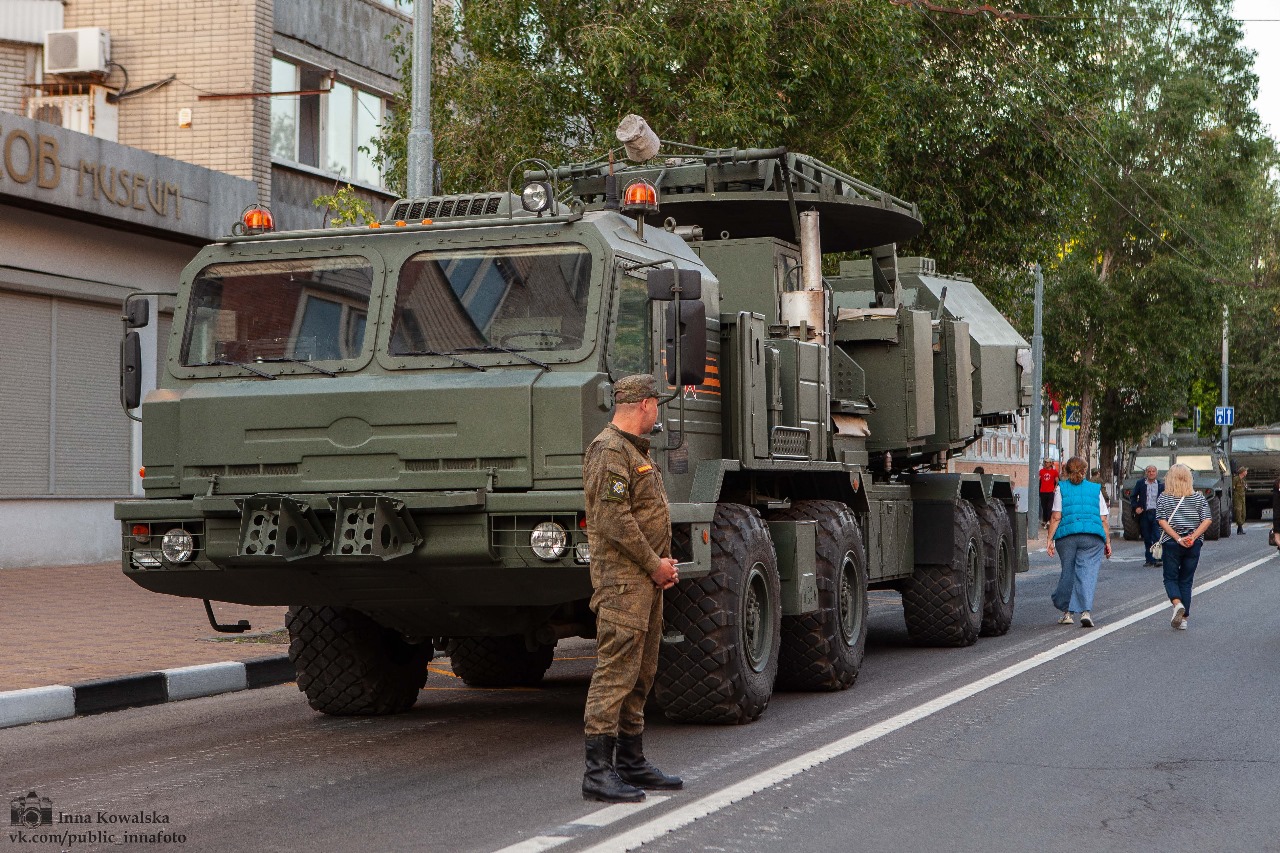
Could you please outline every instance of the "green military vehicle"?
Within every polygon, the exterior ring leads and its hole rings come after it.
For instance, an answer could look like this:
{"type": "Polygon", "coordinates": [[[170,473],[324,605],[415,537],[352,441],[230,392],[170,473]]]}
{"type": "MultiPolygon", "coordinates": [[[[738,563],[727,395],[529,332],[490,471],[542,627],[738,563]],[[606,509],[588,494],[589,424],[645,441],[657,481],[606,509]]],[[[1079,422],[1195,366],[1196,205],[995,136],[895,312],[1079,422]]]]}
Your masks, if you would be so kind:
{"type": "MultiPolygon", "coordinates": [[[[990,425],[1008,423],[1027,403],[1026,344],[968,281],[937,276],[929,260],[896,258],[895,246],[923,227],[914,207],[811,158],[782,150],[676,149],[644,164],[613,167],[611,158],[554,169],[541,161],[519,164],[506,191],[403,199],[370,227],[241,234],[202,249],[181,277],[168,349],[157,387],[140,400],[138,332],[126,332],[122,360],[122,403],[143,419],[144,499],[119,502],[125,575],[155,592],[253,605],[290,605],[287,621],[298,685],[314,709],[334,715],[398,713],[414,705],[434,651],[447,651],[456,674],[472,685],[529,685],[541,680],[560,638],[594,636],[581,476],[584,448],[610,418],[614,379],[649,371],[666,383],[653,454],[669,491],[681,583],[665,594],[665,631],[655,695],[668,718],[733,724],[758,718],[775,688],[835,690],[851,686],[864,656],[870,589],[900,589],[909,636],[923,644],[961,646],[1009,630],[1017,572],[1027,570],[1026,523],[1007,477],[946,473],[946,462],[990,425]],[[824,280],[823,253],[870,254],[824,280]]],[[[125,302],[125,327],[146,325],[145,301],[125,302]]]]}
{"type": "Polygon", "coordinates": [[[1214,540],[1232,535],[1232,480],[1226,454],[1218,443],[1200,437],[1189,431],[1180,431],[1172,435],[1158,435],[1151,438],[1147,446],[1138,448],[1131,452],[1122,483],[1122,513],[1123,535],[1126,540],[1142,540],[1140,525],[1130,503],[1130,497],[1138,482],[1145,478],[1145,469],[1153,464],[1158,470],[1158,475],[1162,480],[1172,464],[1181,463],[1191,468],[1194,488],[1205,495],[1215,522],[1205,531],[1205,540],[1214,540]]]}
{"type": "Polygon", "coordinates": [[[1248,472],[1245,477],[1246,515],[1249,519],[1261,518],[1263,510],[1271,507],[1274,485],[1280,476],[1280,423],[1262,427],[1233,429],[1230,436],[1230,460],[1234,469],[1247,468],[1248,472]]]}

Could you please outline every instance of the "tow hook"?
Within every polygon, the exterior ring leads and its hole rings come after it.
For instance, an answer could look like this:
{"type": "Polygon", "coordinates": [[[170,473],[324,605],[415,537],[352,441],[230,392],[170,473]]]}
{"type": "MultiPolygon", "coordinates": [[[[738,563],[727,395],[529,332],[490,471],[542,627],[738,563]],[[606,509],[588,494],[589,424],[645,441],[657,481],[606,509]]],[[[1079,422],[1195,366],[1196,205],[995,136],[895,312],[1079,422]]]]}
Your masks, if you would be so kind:
{"type": "Polygon", "coordinates": [[[203,599],[204,607],[209,621],[214,630],[223,633],[227,633],[236,634],[243,633],[251,629],[250,623],[246,620],[241,620],[235,624],[220,624],[216,619],[209,599],[203,599]]]}

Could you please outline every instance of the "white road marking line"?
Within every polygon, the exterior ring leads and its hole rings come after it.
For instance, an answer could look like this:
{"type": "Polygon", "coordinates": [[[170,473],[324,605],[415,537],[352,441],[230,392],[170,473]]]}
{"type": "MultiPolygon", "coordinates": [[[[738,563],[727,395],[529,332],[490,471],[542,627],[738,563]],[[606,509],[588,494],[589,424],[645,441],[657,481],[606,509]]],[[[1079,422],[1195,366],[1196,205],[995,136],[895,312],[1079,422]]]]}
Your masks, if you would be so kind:
{"type": "MultiPolygon", "coordinates": [[[[766,770],[586,849],[583,853],[625,853],[750,796],[943,710],[1151,616],[1166,612],[1168,605],[1162,602],[1111,624],[1059,645],[886,720],[766,770]]],[[[1236,569],[1199,587],[1196,591],[1202,593],[1221,585],[1277,557],[1273,554],[1236,569]]]]}
{"type": "Polygon", "coordinates": [[[557,846],[572,839],[561,836],[536,836],[525,841],[503,848],[495,853],[539,853],[557,846]]]}
{"type": "Polygon", "coordinates": [[[609,806],[570,822],[574,825],[583,825],[599,827],[603,827],[634,814],[638,811],[669,800],[670,796],[661,796],[647,795],[645,800],[636,804],[618,804],[609,806]]]}

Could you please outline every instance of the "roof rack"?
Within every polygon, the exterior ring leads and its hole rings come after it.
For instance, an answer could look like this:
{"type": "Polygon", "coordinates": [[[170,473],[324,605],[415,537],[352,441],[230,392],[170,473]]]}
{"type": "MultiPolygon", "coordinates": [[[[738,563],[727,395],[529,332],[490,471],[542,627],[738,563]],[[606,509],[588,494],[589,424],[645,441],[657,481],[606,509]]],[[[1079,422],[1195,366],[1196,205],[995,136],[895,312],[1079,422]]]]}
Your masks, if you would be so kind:
{"type": "MultiPolygon", "coordinates": [[[[674,217],[679,224],[701,226],[708,238],[771,237],[798,242],[798,211],[819,210],[823,252],[850,251],[909,240],[923,228],[917,207],[812,157],[790,152],[786,148],[708,149],[663,140],[661,152],[643,165],[615,162],[620,149],[586,162],[555,167],[549,176],[570,181],[572,194],[581,200],[588,210],[604,207],[605,177],[612,171],[621,187],[635,180],[646,179],[659,188],[661,213],[646,215],[646,220],[659,225],[665,217],[674,217]]],[[[526,172],[527,180],[548,176],[545,172],[526,172]]]]}

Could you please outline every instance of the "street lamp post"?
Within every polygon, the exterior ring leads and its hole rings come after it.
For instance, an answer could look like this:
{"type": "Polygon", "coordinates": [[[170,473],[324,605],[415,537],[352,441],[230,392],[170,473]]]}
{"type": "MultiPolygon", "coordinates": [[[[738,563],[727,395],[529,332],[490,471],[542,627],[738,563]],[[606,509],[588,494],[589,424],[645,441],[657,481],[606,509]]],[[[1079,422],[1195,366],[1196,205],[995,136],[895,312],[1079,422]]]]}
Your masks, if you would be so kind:
{"type": "Polygon", "coordinates": [[[432,195],[433,169],[433,139],[431,131],[430,102],[432,21],[435,0],[415,0],[414,7],[412,58],[413,78],[410,117],[411,124],[407,141],[407,155],[406,196],[412,198],[432,195]]]}
{"type": "Polygon", "coordinates": [[[1032,392],[1029,416],[1029,472],[1027,490],[1028,528],[1031,529],[1031,519],[1036,511],[1031,500],[1038,490],[1038,477],[1041,460],[1041,450],[1042,386],[1043,337],[1042,333],[1043,311],[1043,275],[1041,267],[1037,264],[1034,271],[1035,281],[1034,312],[1032,348],[1032,392]]]}
{"type": "MultiPolygon", "coordinates": [[[[1223,309],[1222,326],[1221,382],[1221,405],[1225,410],[1229,405],[1228,381],[1229,375],[1229,317],[1228,306],[1224,303],[1223,309]]],[[[1220,437],[1224,447],[1228,441],[1229,433],[1229,428],[1224,419],[1221,429],[1220,437]]]]}

